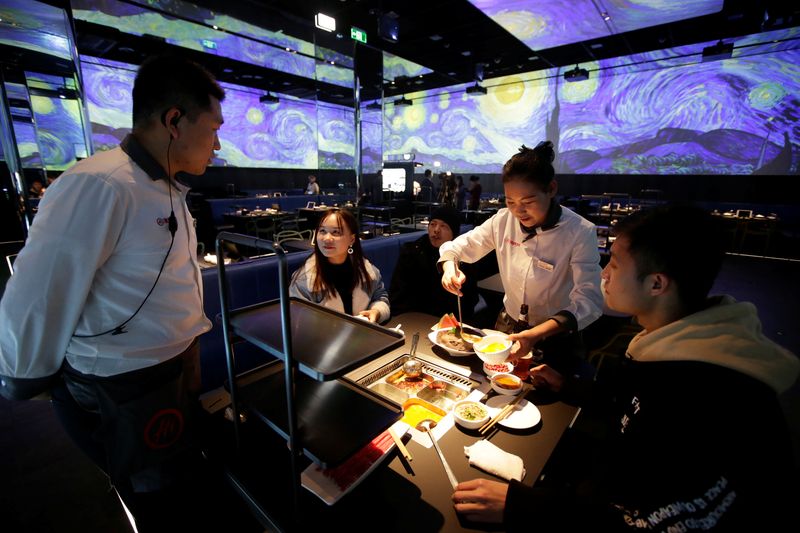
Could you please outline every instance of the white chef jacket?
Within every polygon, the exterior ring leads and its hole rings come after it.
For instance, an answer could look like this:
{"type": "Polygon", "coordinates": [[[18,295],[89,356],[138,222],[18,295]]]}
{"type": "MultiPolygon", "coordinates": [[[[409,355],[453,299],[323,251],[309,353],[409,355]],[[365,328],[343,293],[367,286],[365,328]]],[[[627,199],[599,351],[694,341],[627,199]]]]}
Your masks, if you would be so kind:
{"type": "Polygon", "coordinates": [[[504,304],[506,311],[512,319],[519,319],[521,303],[529,305],[528,322],[533,326],[559,314],[575,317],[579,331],[601,316],[603,300],[600,288],[600,269],[595,225],[568,209],[561,206],[561,214],[554,226],[549,229],[537,228],[534,234],[526,233],[508,209],[504,208],[481,225],[440,247],[440,260],[459,260],[472,264],[491,251],[496,250],[500,276],[505,289],[504,304]]]}
{"type": "Polygon", "coordinates": [[[130,155],[120,147],[92,156],[66,171],[48,190],[47,196],[42,200],[24,248],[20,252],[0,306],[0,375],[15,378],[44,378],[57,372],[65,359],[79,372],[103,377],[148,367],[170,359],[185,350],[195,338],[212,327],[203,312],[202,284],[196,255],[197,243],[193,220],[184,201],[189,188],[172,181],[171,195],[178,226],[172,246],[156,286],[139,313],[126,325],[126,333],[79,339],[72,334],[95,335],[119,325],[135,312],[156,280],[171,242],[167,221],[170,211],[170,194],[164,171],[131,135],[123,143],[130,155]]]}

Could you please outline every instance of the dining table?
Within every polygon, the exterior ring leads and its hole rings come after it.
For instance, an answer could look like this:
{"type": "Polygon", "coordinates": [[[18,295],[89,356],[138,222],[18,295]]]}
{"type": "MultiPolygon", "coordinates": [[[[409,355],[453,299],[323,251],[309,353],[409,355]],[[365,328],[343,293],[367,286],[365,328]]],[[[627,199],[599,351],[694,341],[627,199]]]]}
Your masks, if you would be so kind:
{"type": "MultiPolygon", "coordinates": [[[[266,527],[296,527],[302,530],[333,528],[405,531],[502,531],[502,524],[482,524],[470,522],[456,512],[451,498],[453,491],[450,480],[427,434],[406,427],[400,422],[396,424],[411,458],[409,462],[395,445],[381,456],[364,476],[356,480],[344,495],[331,505],[306,489],[300,490],[298,508],[293,511],[286,471],[286,442],[279,439],[271,443],[250,440],[249,451],[239,450],[227,470],[229,481],[243,496],[254,515],[266,527]]],[[[537,482],[563,434],[576,421],[580,408],[561,402],[553,393],[526,388],[524,399],[537,412],[532,425],[513,428],[498,424],[485,435],[452,423],[452,414],[448,414],[434,431],[438,444],[457,481],[479,478],[504,481],[490,473],[470,465],[464,448],[485,439],[501,449],[522,459],[526,473],[521,482],[532,487],[537,482]]],[[[392,318],[384,325],[404,332],[403,344],[345,375],[339,381],[360,390],[359,381],[392,362],[409,354],[414,333],[420,333],[414,357],[424,364],[430,363],[478,384],[469,396],[491,403],[497,395],[490,386],[481,361],[474,353],[467,356],[453,356],[436,344],[430,334],[439,317],[413,311],[392,318]]],[[[245,428],[251,431],[258,425],[245,423],[245,428]]],[[[376,394],[367,389],[364,394],[376,394]]]]}

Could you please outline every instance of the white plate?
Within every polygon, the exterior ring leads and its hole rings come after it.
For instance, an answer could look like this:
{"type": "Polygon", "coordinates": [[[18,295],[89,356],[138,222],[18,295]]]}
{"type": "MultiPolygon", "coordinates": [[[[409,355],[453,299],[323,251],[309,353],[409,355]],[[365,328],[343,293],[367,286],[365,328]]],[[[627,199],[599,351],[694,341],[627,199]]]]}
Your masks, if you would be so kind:
{"type": "MultiPolygon", "coordinates": [[[[527,400],[521,399],[514,407],[513,411],[502,420],[497,423],[503,426],[514,429],[525,429],[533,427],[541,421],[541,414],[537,407],[527,400]]],[[[497,395],[487,400],[486,405],[490,412],[490,417],[494,417],[506,405],[515,399],[515,396],[501,395],[497,395]]]]}
{"type": "MultiPolygon", "coordinates": [[[[452,349],[445,346],[437,342],[437,334],[441,331],[449,330],[453,328],[443,328],[439,329],[436,329],[432,331],[427,335],[432,344],[440,347],[445,350],[451,355],[459,357],[474,355],[475,352],[471,350],[469,351],[461,351],[452,349]]],[[[465,324],[465,328],[478,329],[471,326],[465,324]]]]}

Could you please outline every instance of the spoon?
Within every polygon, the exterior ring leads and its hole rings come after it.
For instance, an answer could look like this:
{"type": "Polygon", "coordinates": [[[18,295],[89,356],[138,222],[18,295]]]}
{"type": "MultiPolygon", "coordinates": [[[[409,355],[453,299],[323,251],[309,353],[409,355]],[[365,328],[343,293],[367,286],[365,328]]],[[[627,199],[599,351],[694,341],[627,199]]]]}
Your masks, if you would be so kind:
{"type": "Polygon", "coordinates": [[[424,419],[417,424],[416,429],[420,431],[428,433],[429,436],[442,464],[453,489],[459,484],[443,454],[437,443],[437,442],[431,431],[437,424],[434,420],[428,419],[424,419]]]}

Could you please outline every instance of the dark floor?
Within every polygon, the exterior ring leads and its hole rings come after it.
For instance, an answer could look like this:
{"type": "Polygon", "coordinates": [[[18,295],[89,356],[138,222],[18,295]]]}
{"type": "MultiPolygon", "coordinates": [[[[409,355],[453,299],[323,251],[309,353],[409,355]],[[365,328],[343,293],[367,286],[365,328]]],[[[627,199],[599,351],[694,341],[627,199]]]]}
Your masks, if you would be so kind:
{"type": "MultiPolygon", "coordinates": [[[[115,532],[126,533],[131,531],[115,494],[109,487],[107,480],[70,442],[56,420],[48,402],[10,402],[0,398],[0,474],[3,478],[0,488],[0,530],[12,532],[115,532]]],[[[800,331],[796,307],[800,299],[800,263],[735,256],[728,256],[713,292],[730,294],[740,300],[751,301],[758,307],[766,335],[796,353],[800,353],[800,331]]],[[[228,491],[223,491],[218,502],[218,513],[230,513],[234,519],[231,525],[217,531],[253,533],[262,530],[249,516],[246,508],[228,491]]],[[[800,465],[800,386],[796,385],[782,399],[793,434],[795,455],[800,465]]]]}

